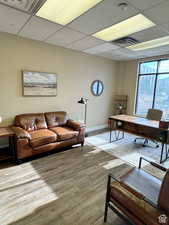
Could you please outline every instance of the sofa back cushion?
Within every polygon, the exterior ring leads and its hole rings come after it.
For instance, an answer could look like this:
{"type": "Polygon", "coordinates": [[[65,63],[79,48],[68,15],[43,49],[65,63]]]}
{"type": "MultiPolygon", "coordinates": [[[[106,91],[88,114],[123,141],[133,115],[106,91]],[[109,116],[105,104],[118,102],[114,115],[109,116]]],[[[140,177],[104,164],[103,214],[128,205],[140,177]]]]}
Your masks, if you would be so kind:
{"type": "Polygon", "coordinates": [[[36,113],[32,114],[25,114],[17,115],[15,118],[15,126],[17,126],[21,127],[26,130],[28,131],[32,131],[40,129],[46,129],[47,127],[47,125],[44,114],[42,113],[36,113]]]}
{"type": "Polygon", "coordinates": [[[66,124],[67,122],[67,113],[63,111],[59,111],[57,112],[49,112],[45,113],[46,120],[47,122],[48,128],[56,127],[57,126],[62,126],[66,124]]]}

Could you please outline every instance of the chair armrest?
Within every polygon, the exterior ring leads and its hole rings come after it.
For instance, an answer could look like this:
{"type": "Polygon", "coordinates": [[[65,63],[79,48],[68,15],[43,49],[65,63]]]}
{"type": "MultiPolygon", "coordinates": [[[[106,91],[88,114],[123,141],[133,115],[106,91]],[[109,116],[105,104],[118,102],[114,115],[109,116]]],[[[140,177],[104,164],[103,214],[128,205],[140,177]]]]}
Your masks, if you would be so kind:
{"type": "MultiPolygon", "coordinates": [[[[109,179],[113,178],[112,179],[117,182],[128,191],[141,200],[143,200],[150,204],[151,205],[155,208],[158,208],[158,206],[148,198],[146,197],[148,196],[143,195],[140,191],[135,188],[134,188],[128,184],[126,184],[120,180],[119,180],[116,178],[112,176],[114,175],[110,174],[108,175],[109,179]]],[[[109,182],[110,184],[112,183],[110,182],[109,182]]]]}
{"type": "Polygon", "coordinates": [[[159,164],[152,161],[150,161],[147,159],[143,157],[140,157],[139,165],[139,169],[141,169],[142,160],[149,162],[151,165],[165,172],[167,171],[167,169],[159,164]]]}
{"type": "Polygon", "coordinates": [[[19,139],[26,138],[30,140],[31,138],[30,134],[25,130],[24,129],[20,127],[14,127],[16,126],[12,127],[12,131],[13,130],[15,134],[17,139],[19,139]]]}
{"type": "Polygon", "coordinates": [[[86,127],[86,125],[82,123],[77,122],[73,120],[68,120],[67,122],[67,126],[68,126],[74,129],[75,130],[79,131],[80,129],[86,127]]]}

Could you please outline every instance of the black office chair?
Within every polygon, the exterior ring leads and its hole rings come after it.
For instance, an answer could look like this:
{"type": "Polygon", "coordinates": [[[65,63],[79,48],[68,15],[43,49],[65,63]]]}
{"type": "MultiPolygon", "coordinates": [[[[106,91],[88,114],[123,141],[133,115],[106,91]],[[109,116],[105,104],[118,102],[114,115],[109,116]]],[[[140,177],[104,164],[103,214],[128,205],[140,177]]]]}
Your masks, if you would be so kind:
{"type": "MultiPolygon", "coordinates": [[[[156,109],[149,109],[146,117],[147,119],[152,120],[160,121],[162,117],[163,113],[163,111],[156,109]]],[[[143,147],[147,146],[145,145],[148,144],[148,139],[142,138],[135,138],[134,142],[135,142],[140,139],[143,139],[144,140],[143,147]]],[[[159,146],[158,142],[154,141],[156,140],[150,140],[156,144],[156,148],[160,147],[159,146]]]]}

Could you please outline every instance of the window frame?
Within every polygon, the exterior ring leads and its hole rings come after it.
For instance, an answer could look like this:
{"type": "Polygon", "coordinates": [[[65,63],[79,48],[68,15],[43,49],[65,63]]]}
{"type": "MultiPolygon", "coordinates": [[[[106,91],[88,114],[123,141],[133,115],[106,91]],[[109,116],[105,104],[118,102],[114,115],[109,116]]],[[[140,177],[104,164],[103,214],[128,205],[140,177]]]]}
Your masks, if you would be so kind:
{"type": "MultiPolygon", "coordinates": [[[[137,114],[138,98],[138,94],[140,78],[141,76],[145,76],[154,75],[155,77],[155,82],[154,86],[153,95],[152,108],[154,108],[156,95],[157,82],[159,74],[160,75],[164,75],[169,74],[169,70],[168,72],[159,72],[159,66],[161,61],[169,60],[169,56],[168,58],[154,59],[155,60],[143,61],[138,63],[137,76],[137,82],[136,86],[137,85],[136,89],[135,102],[134,115],[139,116],[140,116],[138,112],[137,114]],[[157,69],[155,73],[151,73],[145,74],[147,73],[141,74],[140,72],[141,64],[145,63],[149,63],[150,62],[157,62],[157,69]]],[[[141,117],[146,117],[142,115],[141,115],[141,117]]]]}

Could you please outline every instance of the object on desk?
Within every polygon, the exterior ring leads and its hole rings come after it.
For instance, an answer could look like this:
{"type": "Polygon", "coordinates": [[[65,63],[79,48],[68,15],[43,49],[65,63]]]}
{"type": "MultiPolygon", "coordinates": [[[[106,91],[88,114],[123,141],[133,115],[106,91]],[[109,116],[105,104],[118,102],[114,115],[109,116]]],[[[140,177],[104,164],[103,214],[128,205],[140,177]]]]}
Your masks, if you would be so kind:
{"type": "Polygon", "coordinates": [[[127,97],[128,99],[127,95],[114,95],[113,98],[113,114],[116,115],[122,114],[126,114],[127,108],[127,97]]]}
{"type": "Polygon", "coordinates": [[[0,115],[0,124],[2,121],[2,117],[0,115]]]}
{"type": "Polygon", "coordinates": [[[169,121],[159,121],[159,128],[168,129],[169,125],[169,121]]]}

